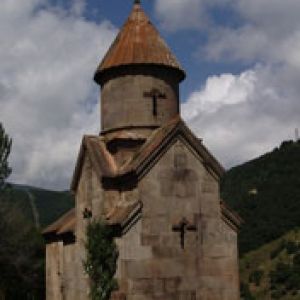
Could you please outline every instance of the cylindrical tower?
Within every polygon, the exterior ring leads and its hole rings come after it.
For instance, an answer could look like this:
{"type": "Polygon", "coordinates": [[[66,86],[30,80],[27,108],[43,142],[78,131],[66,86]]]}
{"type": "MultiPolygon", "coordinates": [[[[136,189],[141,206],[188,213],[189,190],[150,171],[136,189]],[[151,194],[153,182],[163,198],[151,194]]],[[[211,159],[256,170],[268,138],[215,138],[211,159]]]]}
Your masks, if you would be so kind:
{"type": "Polygon", "coordinates": [[[106,135],[115,133],[120,131],[133,132],[143,135],[148,135],[153,129],[158,127],[179,114],[179,84],[185,77],[185,73],[168,47],[148,18],[142,9],[139,1],[135,1],[131,14],[100,64],[95,74],[95,80],[101,87],[101,122],[102,134],[106,135]]]}

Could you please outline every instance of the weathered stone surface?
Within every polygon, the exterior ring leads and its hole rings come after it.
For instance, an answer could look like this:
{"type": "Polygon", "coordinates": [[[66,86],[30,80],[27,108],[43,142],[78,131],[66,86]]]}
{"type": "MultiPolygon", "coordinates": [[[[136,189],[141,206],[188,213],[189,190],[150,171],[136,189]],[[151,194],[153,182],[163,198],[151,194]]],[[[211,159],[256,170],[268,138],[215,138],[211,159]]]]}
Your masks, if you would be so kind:
{"type": "MultiPolygon", "coordinates": [[[[141,220],[142,227],[141,238],[141,245],[134,244],[139,247],[146,245],[151,248],[151,259],[139,260],[128,260],[124,261],[125,278],[132,279],[138,284],[129,287],[128,293],[132,295],[144,293],[149,295],[152,291],[152,299],[167,299],[173,297],[172,299],[203,299],[199,296],[209,297],[209,290],[220,300],[224,295],[229,294],[232,300],[239,298],[238,287],[237,254],[237,245],[236,234],[221,218],[221,212],[218,185],[213,178],[203,167],[200,160],[196,158],[183,143],[179,141],[174,144],[145,178],[141,182],[139,188],[143,203],[143,216],[141,220]],[[186,231],[184,249],[182,249],[180,241],[180,233],[172,231],[172,225],[183,217],[196,226],[196,231],[186,231]],[[162,279],[164,284],[163,292],[159,289],[159,294],[154,297],[153,278],[162,279]],[[185,176],[180,175],[192,176],[190,183],[186,185],[185,176]],[[163,173],[165,181],[158,180],[163,173]],[[210,181],[208,191],[207,184],[207,177],[210,181]],[[179,187],[174,188],[178,179],[179,187]],[[203,285],[208,289],[203,292],[203,285]],[[178,156],[180,161],[178,166],[178,156]],[[206,185],[205,190],[202,185],[206,185]],[[170,185],[167,181],[171,181],[170,185]]],[[[120,261],[122,261],[122,248],[120,248],[120,261]]],[[[135,248],[135,253],[139,252],[139,248],[135,248]]],[[[126,241],[126,235],[121,238],[126,241]]]]}
{"type": "Polygon", "coordinates": [[[142,127],[155,126],[159,126],[178,114],[178,86],[174,79],[173,83],[171,77],[164,78],[163,72],[155,76],[151,74],[147,75],[127,75],[113,79],[104,84],[102,88],[101,99],[101,114],[102,130],[109,130],[117,128],[128,127],[133,125],[142,127]],[[153,104],[152,99],[144,97],[144,93],[150,91],[154,87],[166,95],[166,99],[158,99],[157,108],[157,115],[153,116],[153,104]]]}

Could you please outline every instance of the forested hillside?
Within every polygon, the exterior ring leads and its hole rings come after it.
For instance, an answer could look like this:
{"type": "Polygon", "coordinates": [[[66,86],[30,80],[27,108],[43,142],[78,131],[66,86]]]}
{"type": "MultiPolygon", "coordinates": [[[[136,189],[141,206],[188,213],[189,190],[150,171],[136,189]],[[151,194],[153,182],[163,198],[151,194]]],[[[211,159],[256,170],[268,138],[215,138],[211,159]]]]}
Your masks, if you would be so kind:
{"type": "Polygon", "coordinates": [[[262,246],[258,250],[251,251],[244,255],[240,262],[241,293],[244,300],[265,300],[269,299],[292,300],[300,300],[300,229],[294,229],[278,239],[262,246]]]}
{"type": "Polygon", "coordinates": [[[239,238],[240,242],[240,251],[242,255],[248,251],[256,249],[265,244],[280,237],[289,231],[294,229],[300,226],[300,142],[287,141],[282,143],[280,147],[275,149],[271,152],[228,171],[222,182],[222,197],[230,206],[238,212],[245,222],[242,227],[239,238]]]}
{"type": "Polygon", "coordinates": [[[26,214],[34,223],[38,228],[43,228],[48,225],[54,221],[68,210],[74,205],[73,197],[71,193],[67,191],[60,191],[62,192],[46,190],[28,186],[14,185],[10,185],[10,195],[12,200],[22,206],[26,214]]]}

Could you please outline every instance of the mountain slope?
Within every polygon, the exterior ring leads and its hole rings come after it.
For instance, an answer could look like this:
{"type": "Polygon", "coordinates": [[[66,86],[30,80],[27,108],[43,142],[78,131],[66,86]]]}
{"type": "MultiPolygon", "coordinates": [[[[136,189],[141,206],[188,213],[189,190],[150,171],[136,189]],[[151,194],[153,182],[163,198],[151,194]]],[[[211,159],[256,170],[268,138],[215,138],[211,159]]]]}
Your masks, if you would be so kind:
{"type": "Polygon", "coordinates": [[[46,190],[28,186],[24,186],[16,185],[12,184],[10,191],[11,200],[21,206],[24,212],[35,224],[37,228],[43,228],[51,223],[72,207],[74,206],[74,201],[73,196],[70,192],[66,191],[60,191],[62,192],[46,190]]]}
{"type": "Polygon", "coordinates": [[[280,147],[256,159],[234,168],[228,171],[223,180],[221,185],[222,197],[230,206],[238,212],[245,222],[242,227],[239,238],[240,251],[242,255],[251,250],[256,249],[269,242],[280,237],[290,230],[300,226],[300,142],[287,141],[282,143],[280,147]]]}
{"type": "Polygon", "coordinates": [[[300,300],[300,229],[298,228],[289,232],[280,238],[267,244],[256,250],[250,252],[243,256],[240,262],[240,274],[242,285],[242,295],[243,299],[248,300],[282,299],[283,300],[300,300]]]}

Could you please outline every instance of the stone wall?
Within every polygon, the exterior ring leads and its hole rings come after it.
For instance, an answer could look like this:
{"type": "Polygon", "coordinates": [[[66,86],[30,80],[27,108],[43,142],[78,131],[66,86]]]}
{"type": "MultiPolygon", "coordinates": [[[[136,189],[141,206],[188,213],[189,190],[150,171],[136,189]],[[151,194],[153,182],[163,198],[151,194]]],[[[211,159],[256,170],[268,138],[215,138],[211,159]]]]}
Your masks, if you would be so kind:
{"type": "Polygon", "coordinates": [[[121,191],[113,188],[104,191],[95,170],[87,156],[84,161],[76,195],[76,244],[51,243],[47,245],[46,255],[47,267],[47,300],[89,300],[89,291],[88,278],[83,269],[85,254],[86,227],[90,219],[84,219],[83,212],[86,208],[92,212],[93,218],[97,218],[110,211],[120,201],[142,201],[143,205],[141,216],[122,237],[116,239],[120,254],[116,276],[119,282],[119,291],[112,295],[112,300],[214,300],[239,300],[237,233],[230,222],[225,219],[221,212],[219,190],[219,183],[215,174],[207,169],[198,155],[182,138],[177,140],[159,159],[159,160],[132,190],[121,191]]]}
{"type": "Polygon", "coordinates": [[[77,257],[76,244],[71,244],[67,245],[64,245],[64,253],[63,260],[64,258],[63,265],[64,263],[63,278],[63,287],[62,291],[64,300],[71,300],[78,299],[77,296],[78,292],[77,289],[78,285],[77,278],[77,257]]]}
{"type": "Polygon", "coordinates": [[[237,233],[223,221],[220,207],[219,184],[215,176],[206,170],[200,158],[182,141],[177,141],[142,180],[139,187],[143,208],[142,217],[118,243],[120,253],[118,273],[120,288],[127,296],[127,300],[161,299],[204,300],[239,300],[239,289],[237,263],[237,233]],[[189,224],[182,237],[180,232],[176,230],[183,219],[189,224]]]}
{"type": "Polygon", "coordinates": [[[178,83],[174,82],[170,82],[163,78],[156,77],[149,75],[128,75],[112,79],[105,83],[102,88],[101,97],[101,114],[102,130],[106,130],[129,126],[160,126],[173,117],[178,114],[179,110],[178,87],[178,83]],[[157,99],[157,116],[153,116],[153,101],[151,97],[145,97],[144,92],[150,92],[154,87],[165,95],[165,99],[157,99]]]}
{"type": "Polygon", "coordinates": [[[47,286],[46,293],[46,300],[62,300],[63,274],[63,242],[54,242],[46,245],[46,288],[47,286]]]}

